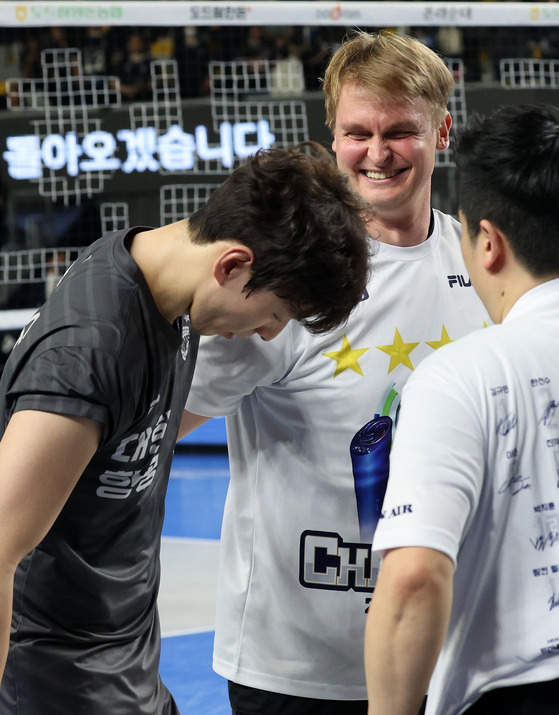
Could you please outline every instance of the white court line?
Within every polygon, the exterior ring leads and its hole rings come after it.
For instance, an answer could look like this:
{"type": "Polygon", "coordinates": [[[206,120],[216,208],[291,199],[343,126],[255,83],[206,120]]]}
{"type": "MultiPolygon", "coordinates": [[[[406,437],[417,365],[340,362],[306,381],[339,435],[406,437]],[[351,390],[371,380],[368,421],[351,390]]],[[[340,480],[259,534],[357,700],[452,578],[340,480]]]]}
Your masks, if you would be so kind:
{"type": "Polygon", "coordinates": [[[171,631],[162,632],[161,636],[164,638],[178,637],[188,635],[193,635],[203,633],[211,632],[215,631],[215,624],[193,628],[183,629],[171,631]]]}
{"type": "Polygon", "coordinates": [[[161,581],[158,602],[161,630],[164,635],[192,633],[213,630],[215,619],[215,607],[219,550],[220,545],[218,540],[175,537],[162,537],[161,554],[161,581]]]}
{"type": "Polygon", "coordinates": [[[217,478],[229,480],[230,474],[229,468],[205,468],[202,470],[199,468],[185,468],[173,465],[170,477],[170,479],[196,480],[213,479],[217,478]]]}
{"type": "Polygon", "coordinates": [[[170,536],[165,535],[161,537],[162,542],[179,542],[196,544],[198,543],[202,544],[207,543],[219,543],[219,539],[207,538],[196,537],[192,537],[170,536]]]}

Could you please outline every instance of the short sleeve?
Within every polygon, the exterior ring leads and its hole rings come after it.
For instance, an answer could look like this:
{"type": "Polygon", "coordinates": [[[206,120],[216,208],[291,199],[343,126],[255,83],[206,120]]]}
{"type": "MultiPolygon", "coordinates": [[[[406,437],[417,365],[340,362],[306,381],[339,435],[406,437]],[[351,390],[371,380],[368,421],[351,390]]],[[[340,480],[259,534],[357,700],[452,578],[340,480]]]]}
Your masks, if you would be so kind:
{"type": "Polygon", "coordinates": [[[202,337],[199,344],[198,357],[192,385],[185,408],[195,414],[209,417],[234,415],[237,411],[244,397],[252,393],[259,386],[271,385],[283,378],[288,370],[293,358],[291,330],[289,325],[276,337],[270,341],[263,341],[257,334],[247,339],[236,337],[228,340],[220,336],[202,337]]]}
{"type": "Polygon", "coordinates": [[[85,348],[58,347],[46,350],[30,358],[15,377],[7,393],[6,399],[11,408],[10,412],[30,409],[83,417],[104,423],[106,433],[117,418],[111,414],[110,404],[116,404],[115,395],[121,391],[113,364],[114,358],[102,351],[85,348]]]}
{"type": "Polygon", "coordinates": [[[390,459],[390,474],[382,512],[373,543],[373,551],[383,552],[390,548],[416,546],[432,548],[447,554],[455,563],[465,527],[478,502],[484,475],[484,435],[475,401],[475,390],[469,389],[460,380],[454,368],[444,369],[450,363],[430,359],[421,364],[404,388],[402,395],[402,407],[390,459]]]}

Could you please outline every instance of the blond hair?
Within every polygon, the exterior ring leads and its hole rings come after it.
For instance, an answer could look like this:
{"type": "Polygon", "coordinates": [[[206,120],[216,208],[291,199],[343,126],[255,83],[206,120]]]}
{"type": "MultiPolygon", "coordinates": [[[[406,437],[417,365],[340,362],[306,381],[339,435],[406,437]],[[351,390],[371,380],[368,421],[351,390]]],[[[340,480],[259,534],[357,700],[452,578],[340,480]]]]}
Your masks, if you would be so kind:
{"type": "Polygon", "coordinates": [[[326,111],[326,123],[333,133],[335,126],[335,117],[342,86],[348,82],[374,93],[379,98],[393,101],[397,98],[409,102],[421,97],[432,106],[433,127],[438,126],[446,114],[448,101],[454,86],[454,79],[446,64],[436,53],[414,38],[389,32],[371,34],[359,31],[347,37],[332,57],[326,70],[323,82],[326,111]]]}

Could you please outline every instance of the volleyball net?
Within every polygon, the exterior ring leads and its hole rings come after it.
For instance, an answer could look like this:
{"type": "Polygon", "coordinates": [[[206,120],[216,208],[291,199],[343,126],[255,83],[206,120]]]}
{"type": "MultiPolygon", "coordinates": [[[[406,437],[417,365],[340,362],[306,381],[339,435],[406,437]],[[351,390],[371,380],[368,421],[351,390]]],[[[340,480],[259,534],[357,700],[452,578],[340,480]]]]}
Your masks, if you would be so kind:
{"type": "MultiPolygon", "coordinates": [[[[485,112],[502,103],[557,101],[559,85],[559,4],[512,2],[293,2],[289,0],[242,2],[127,1],[0,2],[0,220],[3,228],[0,250],[0,364],[4,361],[17,332],[83,248],[104,233],[134,225],[156,226],[184,218],[198,208],[235,167],[260,147],[285,146],[310,139],[329,146],[320,81],[331,53],[353,29],[410,33],[442,55],[457,81],[449,109],[458,128],[472,111],[485,112]]],[[[438,154],[433,185],[433,205],[455,214],[452,151],[438,154]]]]}

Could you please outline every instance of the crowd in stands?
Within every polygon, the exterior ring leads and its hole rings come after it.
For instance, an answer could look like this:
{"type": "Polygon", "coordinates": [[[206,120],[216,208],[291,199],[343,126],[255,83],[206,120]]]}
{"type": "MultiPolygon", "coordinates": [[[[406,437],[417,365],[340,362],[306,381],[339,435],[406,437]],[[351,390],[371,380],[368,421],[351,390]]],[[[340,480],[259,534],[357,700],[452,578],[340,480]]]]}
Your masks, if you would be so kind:
{"type": "MultiPolygon", "coordinates": [[[[208,68],[210,61],[252,61],[298,59],[302,64],[306,91],[320,89],[320,81],[328,58],[351,28],[346,27],[251,26],[188,27],[142,28],[100,27],[19,29],[4,33],[18,53],[17,64],[12,68],[12,73],[24,78],[42,78],[41,50],[78,46],[82,53],[82,70],[85,75],[113,75],[119,77],[124,101],[139,101],[149,99],[151,90],[149,62],[153,59],[176,59],[178,63],[181,94],[184,99],[206,96],[209,92],[208,68]]],[[[464,60],[466,82],[489,81],[498,77],[498,60],[503,57],[554,59],[559,58],[559,27],[419,27],[403,29],[445,56],[464,60]]]]}

